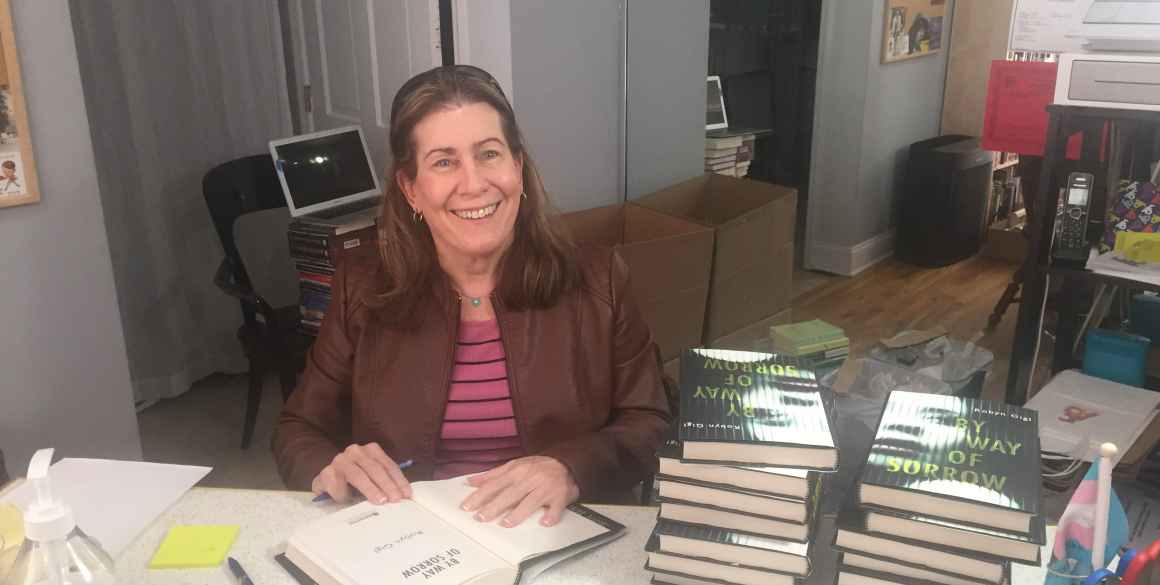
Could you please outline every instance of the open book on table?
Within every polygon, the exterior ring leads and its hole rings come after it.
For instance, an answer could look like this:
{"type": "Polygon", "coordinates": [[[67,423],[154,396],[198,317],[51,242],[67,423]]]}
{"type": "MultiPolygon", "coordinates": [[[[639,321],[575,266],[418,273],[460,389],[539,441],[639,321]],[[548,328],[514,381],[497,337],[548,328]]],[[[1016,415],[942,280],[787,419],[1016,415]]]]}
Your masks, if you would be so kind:
{"type": "Polygon", "coordinates": [[[297,528],[287,542],[285,558],[320,585],[385,585],[422,583],[426,585],[506,585],[526,582],[558,562],[621,536],[625,526],[580,505],[571,505],[554,527],[540,525],[541,510],[518,526],[507,528],[497,522],[481,523],[458,505],[474,491],[463,476],[441,481],[412,483],[412,499],[378,506],[363,502],[297,528]]]}

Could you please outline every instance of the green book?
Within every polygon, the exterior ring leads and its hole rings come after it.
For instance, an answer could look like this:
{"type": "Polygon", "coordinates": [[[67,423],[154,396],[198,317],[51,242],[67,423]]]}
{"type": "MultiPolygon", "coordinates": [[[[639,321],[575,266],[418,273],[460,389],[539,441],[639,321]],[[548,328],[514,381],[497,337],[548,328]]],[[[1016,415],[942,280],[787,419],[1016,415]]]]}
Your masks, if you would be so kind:
{"type": "Polygon", "coordinates": [[[795,356],[818,353],[850,345],[849,340],[842,329],[819,319],[808,321],[770,327],[770,335],[775,351],[795,356]]]}

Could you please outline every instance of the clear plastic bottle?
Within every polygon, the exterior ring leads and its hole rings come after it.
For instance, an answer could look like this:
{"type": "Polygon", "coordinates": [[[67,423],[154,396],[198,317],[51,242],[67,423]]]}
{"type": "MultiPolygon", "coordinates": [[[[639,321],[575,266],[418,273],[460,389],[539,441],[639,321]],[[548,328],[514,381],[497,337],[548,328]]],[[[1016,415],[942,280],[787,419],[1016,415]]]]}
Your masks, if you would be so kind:
{"type": "Polygon", "coordinates": [[[37,452],[30,461],[28,477],[36,492],[36,498],[24,512],[25,528],[25,540],[14,564],[0,585],[115,585],[112,559],[97,542],[77,527],[72,511],[66,504],[53,498],[48,475],[53,449],[44,449],[37,452]]]}

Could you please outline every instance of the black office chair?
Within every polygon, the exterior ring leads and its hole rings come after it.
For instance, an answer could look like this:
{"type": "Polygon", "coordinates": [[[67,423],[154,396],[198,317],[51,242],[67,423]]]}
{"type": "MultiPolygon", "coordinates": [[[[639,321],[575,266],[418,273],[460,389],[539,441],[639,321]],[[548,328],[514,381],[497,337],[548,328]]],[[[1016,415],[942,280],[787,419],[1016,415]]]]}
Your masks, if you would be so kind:
{"type": "Polygon", "coordinates": [[[214,167],[203,178],[203,194],[225,255],[214,277],[214,283],[225,293],[239,300],[243,318],[237,334],[249,362],[249,385],[241,447],[247,449],[251,441],[261,398],[264,373],[275,370],[279,373],[284,401],[296,386],[297,373],[303,368],[305,353],[313,339],[298,332],[299,313],[298,305],[274,308],[254,289],[238,249],[234,234],[235,222],[244,215],[265,210],[285,207],[286,203],[270,155],[254,155],[233,160],[214,167]]]}

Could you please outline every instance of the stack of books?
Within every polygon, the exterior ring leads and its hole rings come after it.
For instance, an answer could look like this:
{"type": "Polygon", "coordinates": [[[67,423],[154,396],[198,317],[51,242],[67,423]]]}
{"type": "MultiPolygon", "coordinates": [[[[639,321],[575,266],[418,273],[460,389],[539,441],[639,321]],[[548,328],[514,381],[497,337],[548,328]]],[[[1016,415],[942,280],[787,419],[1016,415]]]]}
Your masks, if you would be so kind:
{"type": "Polygon", "coordinates": [[[375,242],[377,236],[373,217],[368,219],[340,226],[316,223],[301,219],[295,219],[289,224],[288,233],[290,254],[298,273],[300,296],[300,310],[299,331],[308,335],[317,335],[331,299],[331,288],[337,262],[344,252],[375,242]]]}
{"type": "Polygon", "coordinates": [[[1039,566],[1045,530],[1040,511],[1039,442],[1036,412],[996,402],[948,396],[895,391],[888,397],[868,459],[860,473],[858,484],[839,515],[834,547],[842,551],[837,585],[931,585],[1009,585],[1012,562],[1039,566]]]}
{"type": "Polygon", "coordinates": [[[839,368],[850,353],[850,341],[843,329],[818,319],[809,321],[770,327],[770,337],[773,351],[811,361],[813,368],[819,377],[832,370],[839,368]]]}
{"type": "Polygon", "coordinates": [[[738,150],[737,165],[735,172],[735,176],[740,178],[747,176],[752,161],[754,156],[755,143],[756,139],[754,134],[743,136],[743,141],[738,150]]]}
{"type": "Polygon", "coordinates": [[[814,374],[798,359],[761,353],[691,348],[681,356],[680,419],[675,432],[659,454],[657,484],[660,506],[657,523],[646,547],[653,582],[675,585],[702,584],[791,585],[810,573],[812,564],[811,543],[821,498],[819,472],[836,470],[838,455],[831,430],[832,406],[819,390],[814,374]]]}
{"type": "MultiPolygon", "coordinates": [[[[745,143],[742,135],[724,138],[706,137],[705,171],[730,176],[744,176],[744,174],[738,175],[739,153],[745,143]]],[[[746,160],[752,159],[750,151],[746,160]]],[[[748,169],[748,162],[746,162],[746,173],[748,169]]]]}

